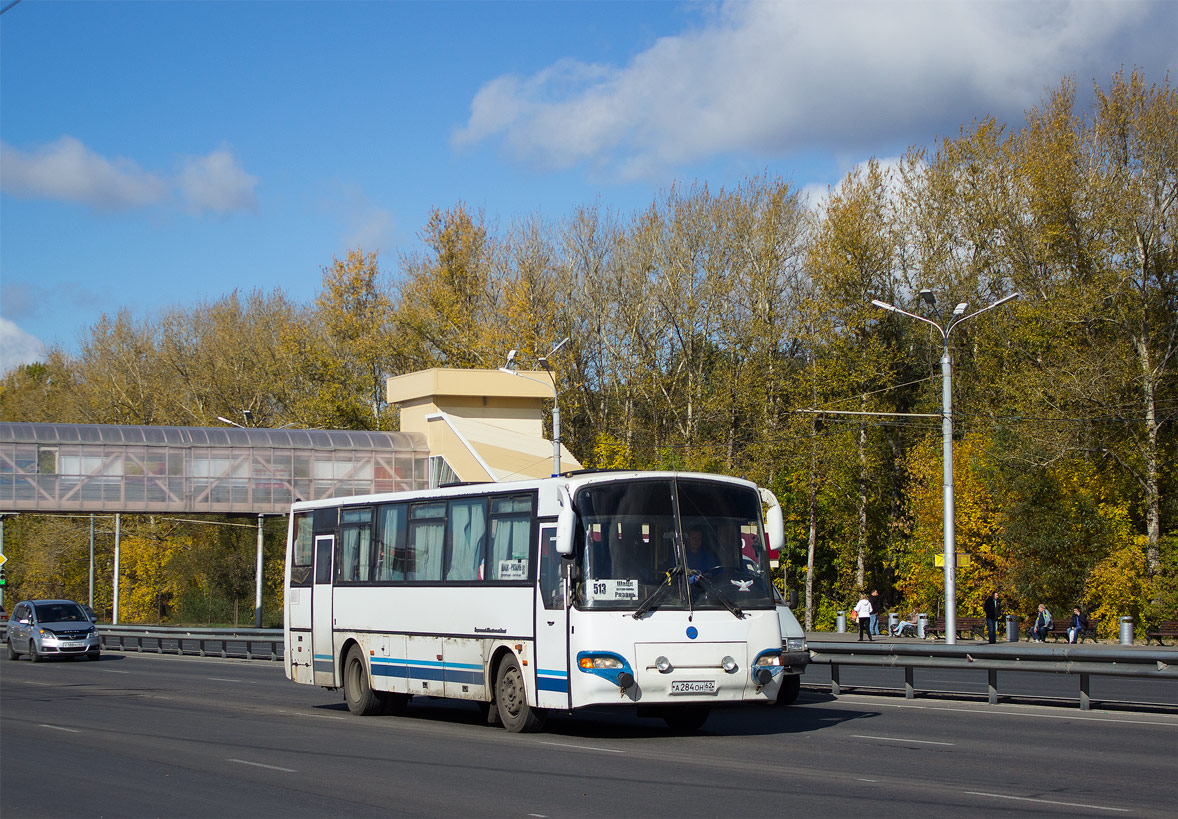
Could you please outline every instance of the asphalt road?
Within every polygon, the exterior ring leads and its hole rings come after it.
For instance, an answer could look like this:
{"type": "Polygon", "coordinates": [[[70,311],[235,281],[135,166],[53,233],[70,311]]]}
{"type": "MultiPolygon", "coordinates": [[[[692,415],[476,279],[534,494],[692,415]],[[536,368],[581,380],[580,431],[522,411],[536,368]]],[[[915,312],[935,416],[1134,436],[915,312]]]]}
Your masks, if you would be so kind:
{"type": "Polygon", "coordinates": [[[288,683],[278,664],[189,657],[105,654],[99,662],[0,662],[0,809],[5,819],[40,817],[496,816],[515,817],[745,816],[784,815],[906,817],[958,815],[1089,816],[1171,816],[1178,801],[1178,715],[1169,712],[1079,711],[1077,707],[853,695],[837,698],[805,689],[794,708],[717,709],[698,735],[674,736],[659,721],[638,719],[625,709],[550,719],[545,733],[518,736],[481,724],[474,705],[417,699],[403,717],[353,718],[338,693],[288,683]]]}

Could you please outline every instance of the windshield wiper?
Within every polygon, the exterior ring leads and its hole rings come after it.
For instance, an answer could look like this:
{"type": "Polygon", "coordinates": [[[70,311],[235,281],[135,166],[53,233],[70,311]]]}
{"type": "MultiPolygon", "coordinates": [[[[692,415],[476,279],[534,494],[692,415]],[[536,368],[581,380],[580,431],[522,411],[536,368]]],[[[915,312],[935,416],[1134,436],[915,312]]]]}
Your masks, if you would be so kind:
{"type": "Polygon", "coordinates": [[[720,587],[702,573],[693,570],[689,574],[689,584],[698,582],[704,589],[709,594],[719,602],[740,620],[745,616],[741,608],[731,601],[723,592],[720,587]]]}
{"type": "Polygon", "coordinates": [[[666,582],[662,584],[641,603],[635,610],[632,616],[637,619],[646,613],[661,601],[667,594],[671,588],[675,577],[682,572],[682,566],[678,565],[666,572],[666,582]]]}

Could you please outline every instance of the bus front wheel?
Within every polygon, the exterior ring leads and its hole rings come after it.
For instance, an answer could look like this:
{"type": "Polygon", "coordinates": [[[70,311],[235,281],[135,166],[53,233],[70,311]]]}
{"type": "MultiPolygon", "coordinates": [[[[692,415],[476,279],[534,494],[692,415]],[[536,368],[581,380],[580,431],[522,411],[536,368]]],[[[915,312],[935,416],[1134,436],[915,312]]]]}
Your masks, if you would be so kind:
{"type": "Polygon", "coordinates": [[[534,732],[540,729],[544,722],[544,712],[528,705],[524,679],[518,663],[514,657],[507,657],[501,664],[498,671],[495,689],[496,705],[499,718],[503,725],[509,732],[518,733],[534,732]]]}
{"type": "Polygon", "coordinates": [[[376,692],[371,691],[365,659],[359,646],[353,646],[346,657],[343,676],[345,699],[351,713],[358,716],[367,716],[379,714],[383,707],[383,702],[376,692]]]}

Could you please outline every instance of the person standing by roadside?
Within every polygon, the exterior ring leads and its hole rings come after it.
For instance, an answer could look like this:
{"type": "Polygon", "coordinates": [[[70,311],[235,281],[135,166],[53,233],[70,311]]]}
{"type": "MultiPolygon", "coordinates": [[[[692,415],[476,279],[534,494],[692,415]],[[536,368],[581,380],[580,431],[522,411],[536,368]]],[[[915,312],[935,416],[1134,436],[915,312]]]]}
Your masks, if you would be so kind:
{"type": "Polygon", "coordinates": [[[854,608],[859,626],[859,641],[863,640],[864,633],[866,633],[869,641],[873,641],[871,635],[870,626],[873,612],[871,603],[866,595],[861,595],[860,599],[854,608]]]}
{"type": "Polygon", "coordinates": [[[991,597],[987,598],[983,607],[986,620],[988,642],[993,645],[996,641],[996,636],[1002,615],[1002,610],[998,592],[994,591],[991,597]]]}
{"type": "Polygon", "coordinates": [[[870,617],[870,634],[878,637],[881,633],[879,629],[878,619],[882,610],[882,599],[877,589],[873,590],[869,599],[872,606],[872,613],[870,617]]]}

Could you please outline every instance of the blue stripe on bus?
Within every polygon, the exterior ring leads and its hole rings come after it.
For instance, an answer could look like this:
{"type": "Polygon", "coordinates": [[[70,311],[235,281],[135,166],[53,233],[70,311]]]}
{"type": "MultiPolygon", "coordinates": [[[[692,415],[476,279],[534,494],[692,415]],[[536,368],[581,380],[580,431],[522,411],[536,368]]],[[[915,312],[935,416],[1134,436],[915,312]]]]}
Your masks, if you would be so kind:
{"type": "Polygon", "coordinates": [[[485,677],[482,665],[459,663],[447,663],[440,661],[413,660],[396,658],[371,658],[372,672],[375,676],[463,683],[481,685],[485,684],[485,677]]]}
{"type": "Polygon", "coordinates": [[[569,689],[567,672],[562,670],[537,669],[537,688],[540,690],[567,693],[569,689]]]}

